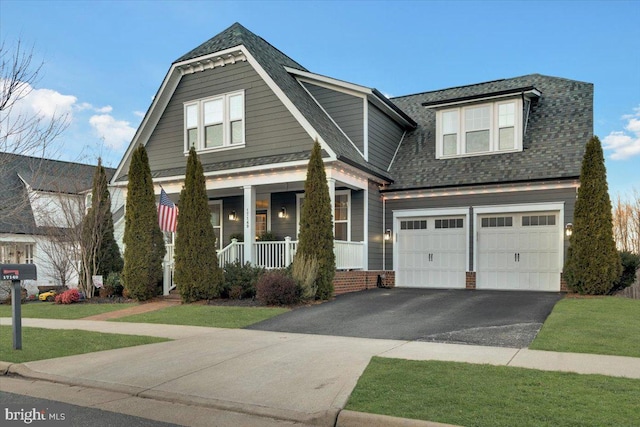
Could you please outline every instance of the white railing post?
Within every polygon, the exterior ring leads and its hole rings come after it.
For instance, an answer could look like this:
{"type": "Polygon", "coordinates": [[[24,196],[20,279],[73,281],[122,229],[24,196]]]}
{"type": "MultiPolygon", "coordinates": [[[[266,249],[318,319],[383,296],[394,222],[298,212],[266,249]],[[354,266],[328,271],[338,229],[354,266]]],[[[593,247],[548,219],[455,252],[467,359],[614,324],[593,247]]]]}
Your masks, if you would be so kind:
{"type": "Polygon", "coordinates": [[[232,238],[231,241],[231,256],[234,261],[238,260],[238,244],[237,246],[238,241],[236,238],[232,238]]]}
{"type": "Polygon", "coordinates": [[[288,235],[285,238],[285,252],[284,267],[288,267],[292,261],[291,250],[291,239],[288,235]]]}

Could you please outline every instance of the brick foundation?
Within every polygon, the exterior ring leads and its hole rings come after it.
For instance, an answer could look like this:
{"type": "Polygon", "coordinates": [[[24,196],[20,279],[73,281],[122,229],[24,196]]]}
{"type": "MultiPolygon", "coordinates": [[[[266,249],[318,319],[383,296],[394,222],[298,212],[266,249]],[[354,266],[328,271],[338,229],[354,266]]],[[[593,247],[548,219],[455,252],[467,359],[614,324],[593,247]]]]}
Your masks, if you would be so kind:
{"type": "Polygon", "coordinates": [[[468,272],[470,271],[466,272],[466,278],[465,285],[466,289],[476,289],[476,272],[468,272]]]}
{"type": "Polygon", "coordinates": [[[371,271],[353,270],[351,271],[336,271],[336,273],[333,281],[334,289],[334,295],[338,295],[351,292],[355,292],[368,289],[376,288],[377,286],[378,276],[381,276],[382,287],[395,287],[395,271],[371,271]]]}

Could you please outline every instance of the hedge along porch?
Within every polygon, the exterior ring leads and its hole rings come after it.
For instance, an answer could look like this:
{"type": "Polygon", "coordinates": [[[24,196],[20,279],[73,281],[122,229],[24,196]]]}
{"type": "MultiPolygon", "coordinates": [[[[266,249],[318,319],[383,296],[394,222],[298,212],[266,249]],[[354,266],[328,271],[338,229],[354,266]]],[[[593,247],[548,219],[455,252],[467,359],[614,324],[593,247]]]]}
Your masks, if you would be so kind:
{"type": "MultiPolygon", "coordinates": [[[[206,181],[212,223],[214,227],[218,259],[221,266],[238,261],[243,264],[247,262],[266,269],[285,268],[291,263],[296,252],[301,208],[304,201],[304,181],[306,177],[306,160],[294,169],[286,170],[268,170],[247,176],[223,177],[208,176],[206,181]]],[[[326,170],[334,222],[336,268],[342,271],[367,269],[368,234],[366,217],[368,196],[368,181],[352,174],[345,168],[339,169],[329,166],[326,170]]],[[[173,252],[174,236],[166,232],[167,253],[164,264],[164,284],[163,291],[166,296],[174,286],[172,281],[173,269],[173,252]]],[[[179,191],[183,182],[159,181],[173,201],[179,205],[179,191]]],[[[339,285],[345,282],[343,273],[335,293],[343,293],[354,286],[339,285]]],[[[373,279],[364,281],[356,290],[367,288],[369,281],[377,282],[377,276],[373,279]]],[[[354,279],[357,284],[363,281],[354,279]]]]}

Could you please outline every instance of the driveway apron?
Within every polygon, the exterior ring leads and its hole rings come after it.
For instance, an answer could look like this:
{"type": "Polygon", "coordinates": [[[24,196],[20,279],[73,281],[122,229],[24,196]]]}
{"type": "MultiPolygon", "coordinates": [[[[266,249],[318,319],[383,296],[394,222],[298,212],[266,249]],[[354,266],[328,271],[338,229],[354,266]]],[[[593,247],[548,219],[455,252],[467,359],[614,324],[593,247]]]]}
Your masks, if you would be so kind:
{"type": "Polygon", "coordinates": [[[564,296],[560,293],[513,291],[411,289],[407,288],[377,289],[342,295],[327,303],[300,308],[280,316],[252,325],[247,329],[286,332],[413,341],[422,341],[469,344],[520,348],[527,347],[534,338],[557,301],[564,296]]]}

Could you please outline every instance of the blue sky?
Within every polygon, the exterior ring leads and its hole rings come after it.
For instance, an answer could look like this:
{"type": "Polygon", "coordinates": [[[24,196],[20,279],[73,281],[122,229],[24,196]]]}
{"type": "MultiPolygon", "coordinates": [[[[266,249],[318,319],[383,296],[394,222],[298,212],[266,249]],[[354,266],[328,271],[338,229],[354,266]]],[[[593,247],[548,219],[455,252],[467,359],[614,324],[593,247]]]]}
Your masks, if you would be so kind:
{"type": "Polygon", "coordinates": [[[66,112],[71,121],[50,156],[70,160],[93,162],[101,155],[106,164],[115,168],[169,68],[174,60],[237,21],[313,72],[375,88],[391,97],[535,73],[591,82],[595,85],[594,130],[603,142],[611,194],[626,193],[640,185],[640,1],[478,1],[417,1],[413,2],[355,1],[288,2],[210,1],[29,1],[1,0],[0,5],[0,38],[9,49],[19,40],[34,48],[35,60],[44,61],[41,77],[25,105],[44,114],[66,112]]]}

